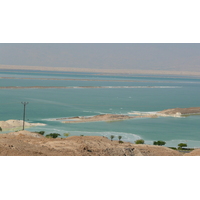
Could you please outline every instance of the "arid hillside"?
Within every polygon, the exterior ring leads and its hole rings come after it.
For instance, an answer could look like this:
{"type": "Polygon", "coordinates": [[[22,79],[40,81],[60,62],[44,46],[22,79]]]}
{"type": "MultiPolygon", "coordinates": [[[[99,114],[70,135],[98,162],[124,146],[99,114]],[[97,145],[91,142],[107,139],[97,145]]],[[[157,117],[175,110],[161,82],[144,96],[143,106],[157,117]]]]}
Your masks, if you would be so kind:
{"type": "Polygon", "coordinates": [[[180,156],[184,155],[184,154],[166,147],[152,145],[138,144],[133,144],[128,142],[120,143],[117,141],[112,141],[105,137],[97,136],[73,136],[66,138],[47,138],[37,133],[32,133],[28,131],[20,131],[6,134],[0,134],[0,155],[3,156],[180,156]]]}

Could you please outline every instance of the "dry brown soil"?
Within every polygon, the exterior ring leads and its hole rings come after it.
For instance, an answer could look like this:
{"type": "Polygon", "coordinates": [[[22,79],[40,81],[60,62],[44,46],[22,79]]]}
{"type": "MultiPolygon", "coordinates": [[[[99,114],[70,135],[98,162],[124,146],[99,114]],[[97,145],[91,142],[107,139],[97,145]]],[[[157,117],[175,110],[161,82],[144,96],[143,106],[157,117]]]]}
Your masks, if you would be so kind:
{"type": "Polygon", "coordinates": [[[41,135],[36,133],[32,133],[28,131],[21,131],[5,134],[0,134],[0,155],[3,156],[181,156],[184,154],[166,147],[152,145],[138,144],[134,144],[127,142],[121,144],[117,141],[112,141],[106,137],[96,136],[73,136],[66,138],[57,138],[55,139],[51,138],[47,138],[41,135]]]}

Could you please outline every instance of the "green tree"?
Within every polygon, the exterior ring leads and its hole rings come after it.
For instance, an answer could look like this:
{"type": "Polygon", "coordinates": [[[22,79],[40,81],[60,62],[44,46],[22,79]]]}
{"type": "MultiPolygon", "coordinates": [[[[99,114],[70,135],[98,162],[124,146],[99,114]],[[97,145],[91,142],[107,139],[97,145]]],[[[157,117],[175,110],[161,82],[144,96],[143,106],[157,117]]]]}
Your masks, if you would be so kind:
{"type": "Polygon", "coordinates": [[[50,138],[48,137],[52,138],[56,138],[61,135],[57,133],[51,133],[45,136],[47,137],[50,138]]]}
{"type": "Polygon", "coordinates": [[[0,131],[2,131],[2,128],[0,126],[0,131]]]}
{"type": "Polygon", "coordinates": [[[67,137],[71,134],[69,133],[64,133],[64,136],[67,137]]]}
{"type": "Polygon", "coordinates": [[[178,149],[182,149],[183,147],[187,147],[187,144],[185,143],[179,143],[178,145],[178,149]]]}
{"type": "Polygon", "coordinates": [[[138,139],[140,140],[137,140],[136,139],[135,144],[144,144],[144,140],[142,139],[138,139]]]}
{"type": "Polygon", "coordinates": [[[122,136],[118,136],[119,142],[121,140],[122,136]]]}
{"type": "Polygon", "coordinates": [[[164,141],[154,141],[153,143],[154,145],[158,145],[161,146],[166,144],[166,142],[164,141]]]}
{"type": "Polygon", "coordinates": [[[113,135],[110,136],[111,140],[112,142],[115,136],[113,135]]]}

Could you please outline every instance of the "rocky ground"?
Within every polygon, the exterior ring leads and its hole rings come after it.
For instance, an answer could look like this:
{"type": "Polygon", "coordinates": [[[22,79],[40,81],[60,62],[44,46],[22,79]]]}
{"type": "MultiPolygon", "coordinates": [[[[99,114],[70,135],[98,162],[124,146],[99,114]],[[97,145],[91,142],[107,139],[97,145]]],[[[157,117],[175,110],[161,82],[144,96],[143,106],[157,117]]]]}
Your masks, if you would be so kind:
{"type": "Polygon", "coordinates": [[[134,144],[127,142],[121,144],[117,141],[112,141],[105,137],[97,136],[73,136],[66,138],[57,138],[55,139],[51,138],[47,138],[37,133],[32,133],[28,131],[20,131],[18,132],[13,132],[6,134],[0,134],[0,155],[3,156],[171,156],[194,155],[200,155],[200,149],[196,149],[190,153],[182,153],[172,149],[165,147],[152,145],[138,144],[134,144]]]}

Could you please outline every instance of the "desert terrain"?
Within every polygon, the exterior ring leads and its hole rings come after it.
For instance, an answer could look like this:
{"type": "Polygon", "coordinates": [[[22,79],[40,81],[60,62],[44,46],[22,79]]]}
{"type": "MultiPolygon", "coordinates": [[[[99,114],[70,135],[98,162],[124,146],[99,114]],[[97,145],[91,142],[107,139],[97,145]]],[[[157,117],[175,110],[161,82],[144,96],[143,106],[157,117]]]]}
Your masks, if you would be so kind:
{"type": "Polygon", "coordinates": [[[200,151],[198,148],[190,153],[183,153],[166,147],[160,146],[141,144],[133,144],[128,142],[120,143],[116,140],[117,141],[112,141],[105,137],[97,136],[73,136],[66,138],[47,138],[37,133],[32,133],[28,131],[20,131],[16,132],[12,132],[7,134],[0,134],[0,155],[3,156],[167,156],[200,155],[200,151]]]}

